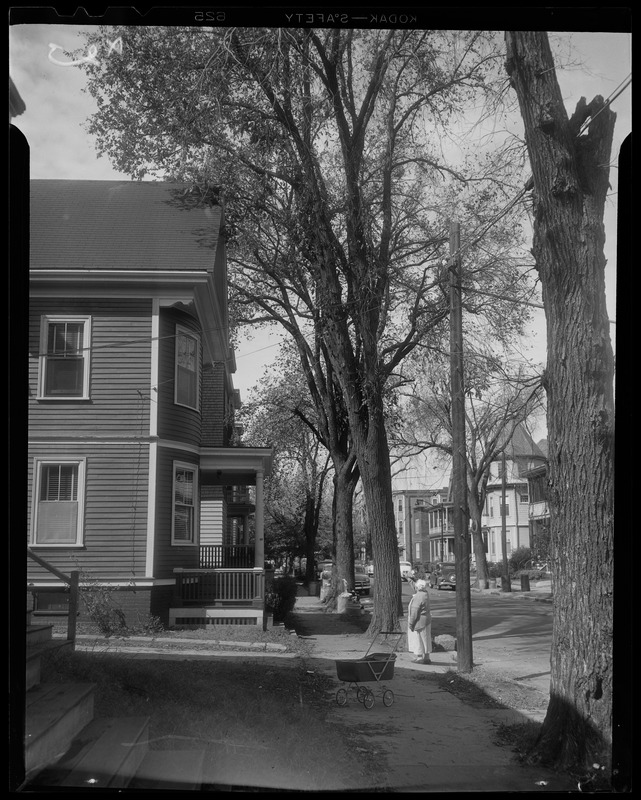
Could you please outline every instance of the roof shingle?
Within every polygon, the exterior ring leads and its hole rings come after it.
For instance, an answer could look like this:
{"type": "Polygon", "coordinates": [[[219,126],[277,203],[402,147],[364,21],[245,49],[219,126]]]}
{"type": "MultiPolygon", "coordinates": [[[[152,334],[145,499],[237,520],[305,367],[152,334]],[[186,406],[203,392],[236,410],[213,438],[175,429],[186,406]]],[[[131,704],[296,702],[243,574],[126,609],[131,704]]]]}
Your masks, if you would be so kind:
{"type": "Polygon", "coordinates": [[[188,186],[184,184],[162,182],[47,180],[32,180],[31,184],[30,253],[30,269],[72,269],[201,270],[212,271],[222,222],[222,207],[214,205],[197,206],[185,199],[188,186]]]}

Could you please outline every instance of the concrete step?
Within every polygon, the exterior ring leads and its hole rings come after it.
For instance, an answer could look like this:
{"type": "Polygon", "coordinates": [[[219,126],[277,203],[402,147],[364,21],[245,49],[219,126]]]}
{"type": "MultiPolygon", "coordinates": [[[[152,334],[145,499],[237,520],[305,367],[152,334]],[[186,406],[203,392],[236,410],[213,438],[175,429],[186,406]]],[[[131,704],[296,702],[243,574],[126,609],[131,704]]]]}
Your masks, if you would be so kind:
{"type": "Polygon", "coordinates": [[[52,640],[53,636],[53,625],[49,624],[37,624],[35,625],[27,625],[26,630],[26,637],[27,647],[32,647],[45,642],[52,640]]]}
{"type": "Polygon", "coordinates": [[[132,717],[128,718],[98,719],[88,724],[74,740],[66,754],[55,763],[43,770],[29,782],[29,789],[65,787],[85,788],[89,790],[121,789],[129,787],[148,751],[148,717],[132,717]]]}
{"type": "Polygon", "coordinates": [[[41,665],[42,657],[54,652],[68,648],[72,649],[73,643],[65,639],[53,639],[33,644],[27,641],[26,658],[26,692],[39,684],[41,676],[41,665]]]}
{"type": "Polygon", "coordinates": [[[192,751],[186,750],[171,751],[163,750],[155,750],[147,753],[128,788],[139,790],[190,790],[197,791],[201,789],[205,750],[192,751]]]}
{"type": "Polygon", "coordinates": [[[93,718],[94,702],[94,684],[71,684],[61,683],[59,684],[41,684],[27,692],[25,698],[25,769],[27,777],[60,758],[68,749],[74,738],[93,718]]]}

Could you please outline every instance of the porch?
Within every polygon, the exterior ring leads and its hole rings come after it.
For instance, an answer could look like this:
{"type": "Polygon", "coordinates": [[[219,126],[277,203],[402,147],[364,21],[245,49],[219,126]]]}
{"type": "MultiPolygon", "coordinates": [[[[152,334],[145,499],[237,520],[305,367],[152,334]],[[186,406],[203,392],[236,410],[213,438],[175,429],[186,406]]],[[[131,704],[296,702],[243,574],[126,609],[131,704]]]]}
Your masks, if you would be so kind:
{"type": "Polygon", "coordinates": [[[265,603],[264,532],[263,480],[272,470],[273,448],[232,447],[228,448],[202,447],[200,453],[201,494],[198,568],[174,567],[175,586],[168,617],[169,626],[196,627],[212,624],[245,624],[266,626],[265,603]],[[250,532],[249,518],[253,516],[253,537],[250,532]],[[247,487],[254,487],[253,498],[247,487]]]}

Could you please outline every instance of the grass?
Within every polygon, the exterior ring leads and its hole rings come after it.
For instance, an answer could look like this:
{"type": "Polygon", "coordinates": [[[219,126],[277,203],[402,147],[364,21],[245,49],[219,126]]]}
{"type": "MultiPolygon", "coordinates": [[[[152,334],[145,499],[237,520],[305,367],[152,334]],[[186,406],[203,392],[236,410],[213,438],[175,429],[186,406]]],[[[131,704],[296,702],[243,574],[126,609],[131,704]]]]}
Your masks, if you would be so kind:
{"type": "MultiPolygon", "coordinates": [[[[377,785],[377,764],[351,735],[327,717],[333,702],[333,689],[329,678],[309,669],[304,658],[288,659],[227,658],[200,660],[171,660],[87,652],[68,653],[64,651],[49,659],[43,670],[42,680],[50,682],[90,682],[96,684],[94,717],[150,716],[150,749],[205,749],[208,768],[206,789],[243,785],[249,774],[264,777],[265,786],[296,790],[322,790],[355,789],[377,785]]],[[[282,639],[290,634],[274,632],[256,632],[257,639],[282,639]]],[[[212,637],[204,633],[189,637],[200,641],[212,637]]]]}
{"type": "MultiPolygon", "coordinates": [[[[144,634],[135,631],[130,634],[106,637],[97,630],[96,626],[90,623],[83,623],[78,626],[77,634],[81,637],[82,644],[86,645],[86,636],[95,637],[94,642],[104,647],[111,641],[125,644],[134,636],[137,642],[141,636],[154,642],[155,646],[161,645],[170,648],[172,641],[188,641],[193,643],[194,649],[207,648],[215,642],[218,649],[242,650],[247,648],[237,646],[240,643],[278,645],[279,650],[284,648],[284,652],[295,653],[301,656],[309,656],[309,647],[305,641],[289,633],[287,629],[280,627],[270,628],[264,632],[260,626],[250,625],[210,625],[204,628],[190,629],[174,629],[144,634]]],[[[54,625],[54,634],[58,636],[66,635],[66,627],[54,625]]]]}

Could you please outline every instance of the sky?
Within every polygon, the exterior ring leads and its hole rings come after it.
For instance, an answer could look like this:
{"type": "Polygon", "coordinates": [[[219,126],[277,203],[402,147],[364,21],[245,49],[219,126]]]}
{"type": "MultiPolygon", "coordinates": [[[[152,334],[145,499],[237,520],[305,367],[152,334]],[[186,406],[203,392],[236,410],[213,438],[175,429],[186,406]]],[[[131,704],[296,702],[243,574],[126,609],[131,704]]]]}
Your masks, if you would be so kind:
{"type": "MultiPolygon", "coordinates": [[[[37,179],[129,180],[128,176],[115,172],[105,158],[98,158],[91,139],[82,126],[94,109],[93,98],[84,90],[84,73],[75,66],[62,66],[70,60],[61,50],[77,50],[83,42],[79,35],[84,26],[33,23],[9,25],[9,58],[10,74],[26,106],[26,111],[11,122],[25,135],[30,147],[30,178],[37,179]]],[[[568,113],[572,113],[581,95],[588,100],[599,94],[608,99],[631,75],[631,35],[627,33],[595,32],[552,33],[550,39],[552,44],[562,44],[563,53],[570,41],[574,49],[572,68],[561,68],[557,60],[557,74],[568,113]]],[[[278,336],[267,340],[262,332],[259,339],[240,342],[236,352],[237,370],[234,383],[245,399],[271,357],[276,356],[278,336]]],[[[610,320],[615,321],[616,261],[616,200],[617,170],[615,164],[610,173],[612,189],[606,208],[606,288],[610,320]]],[[[627,87],[611,104],[617,115],[613,155],[615,161],[622,142],[631,131],[631,87],[627,87]]],[[[529,340],[531,357],[545,361],[545,329],[543,311],[534,313],[532,334],[529,340]]],[[[615,324],[610,328],[614,346],[615,324]]],[[[96,56],[116,57],[114,53],[96,56]]]]}

